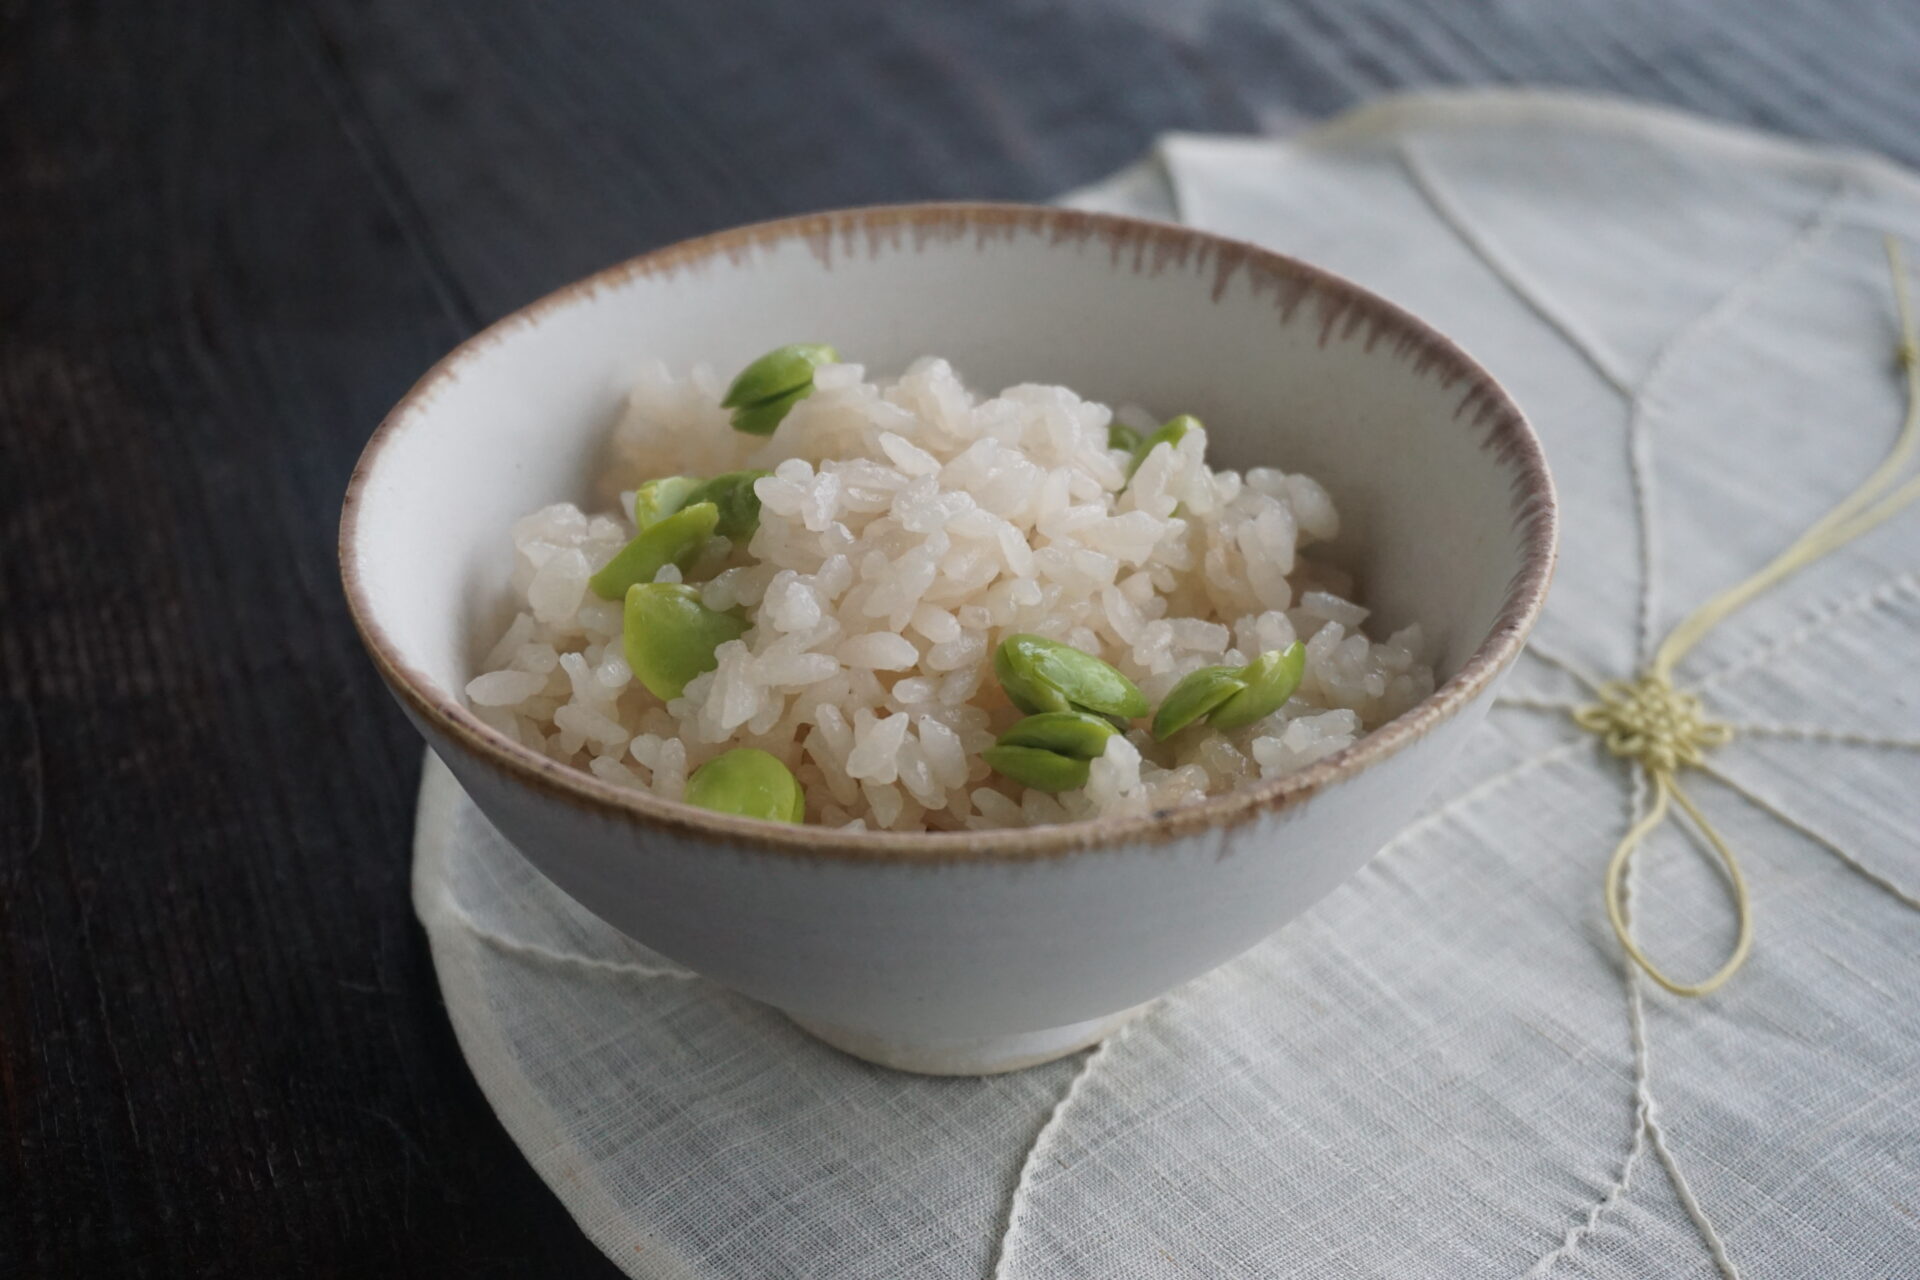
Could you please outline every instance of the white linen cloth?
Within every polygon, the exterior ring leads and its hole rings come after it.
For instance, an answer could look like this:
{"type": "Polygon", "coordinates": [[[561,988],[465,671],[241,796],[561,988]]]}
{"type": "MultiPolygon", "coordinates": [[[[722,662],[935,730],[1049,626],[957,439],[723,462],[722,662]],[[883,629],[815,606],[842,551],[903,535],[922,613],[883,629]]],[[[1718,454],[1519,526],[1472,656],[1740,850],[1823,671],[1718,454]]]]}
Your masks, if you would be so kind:
{"type": "MultiPolygon", "coordinates": [[[[1751,961],[1724,991],[1698,1002],[1672,998],[1626,967],[1604,916],[1599,875],[1635,796],[1628,771],[1567,718],[1582,688],[1552,663],[1530,655],[1431,809],[1326,902],[1239,960],[1175,993],[1096,1052],[985,1081],[916,1078],[865,1066],[617,936],[530,871],[431,760],[421,800],[414,889],[454,1026],[475,1074],[514,1139],[595,1242],[633,1276],[965,1277],[1920,1276],[1920,511],[1911,511],[1740,613],[1686,659],[1677,676],[1739,733],[1689,785],[1745,861],[1759,933],[1751,961]]],[[[1689,607],[1758,567],[1863,477],[1891,441],[1902,407],[1883,231],[1920,245],[1920,180],[1889,164],[1632,106],[1521,91],[1414,97],[1371,106],[1294,140],[1170,137],[1151,159],[1073,203],[1168,217],[1300,255],[1394,298],[1456,338],[1510,386],[1544,436],[1563,502],[1565,547],[1537,650],[1603,678],[1627,677],[1689,607]]],[[[1631,892],[1638,936],[1677,975],[1707,974],[1729,946],[1733,923],[1722,880],[1671,825],[1636,856],[1631,892]]]]}

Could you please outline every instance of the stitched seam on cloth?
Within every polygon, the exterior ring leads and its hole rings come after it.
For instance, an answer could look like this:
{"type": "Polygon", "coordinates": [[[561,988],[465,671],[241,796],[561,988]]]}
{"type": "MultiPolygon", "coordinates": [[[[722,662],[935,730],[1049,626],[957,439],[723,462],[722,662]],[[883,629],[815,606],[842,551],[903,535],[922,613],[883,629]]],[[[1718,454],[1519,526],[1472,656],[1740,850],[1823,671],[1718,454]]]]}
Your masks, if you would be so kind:
{"type": "Polygon", "coordinates": [[[1823,177],[1839,169],[1877,183],[1892,184],[1912,199],[1920,200],[1920,175],[1878,153],[1834,146],[1823,146],[1665,106],[1582,90],[1548,86],[1500,87],[1472,85],[1401,92],[1358,106],[1302,132],[1286,144],[1290,150],[1336,148],[1348,139],[1386,136],[1412,125],[1428,128],[1538,122],[1544,115],[1595,134],[1663,144],[1675,142],[1785,174],[1823,177]]]}
{"type": "MultiPolygon", "coordinates": [[[[1413,185],[1437,217],[1510,293],[1557,332],[1568,347],[1606,381],[1628,406],[1625,440],[1636,511],[1641,583],[1635,664],[1643,662],[1652,649],[1652,600],[1657,569],[1656,528],[1652,508],[1651,461],[1646,443],[1640,390],[1623,370],[1620,359],[1558,304],[1528,273],[1504,254],[1450,194],[1434,169],[1423,159],[1410,139],[1398,146],[1399,160],[1413,185]]],[[[1676,337],[1691,331],[1693,321],[1676,331],[1676,337]]],[[[1675,336],[1662,345],[1663,354],[1675,336]]]]}
{"type": "Polygon", "coordinates": [[[474,937],[503,952],[551,964],[644,979],[700,980],[700,975],[692,971],[595,958],[513,938],[482,925],[464,909],[443,894],[435,915],[459,925],[474,937]]]}
{"type": "MultiPolygon", "coordinates": [[[[1569,1229],[1558,1248],[1538,1260],[1526,1273],[1526,1280],[1537,1280],[1550,1274],[1562,1262],[1573,1258],[1587,1238],[1598,1229],[1602,1217],[1612,1211],[1631,1189],[1633,1173],[1646,1148],[1646,1100],[1643,1085],[1636,1084],[1636,1101],[1631,1141],[1617,1178],[1590,1209],[1584,1220],[1569,1229]]],[[[1641,1055],[1641,1038],[1637,1025],[1632,1036],[1637,1060],[1641,1055]]],[[[1638,1022],[1630,1012],[1630,1026],[1638,1022]]],[[[1636,1062],[1636,1076],[1644,1078],[1636,1062]]]]}
{"type": "MultiPolygon", "coordinates": [[[[1651,1084],[1651,1039],[1646,1020],[1642,971],[1622,957],[1621,966],[1628,999],[1636,1049],[1636,1071],[1639,1076],[1640,1122],[1678,1197],[1724,1280],[1739,1280],[1739,1274],[1703,1206],[1699,1202],[1666,1141],[1664,1131],[1658,1121],[1658,1105],[1651,1084]]],[[[1635,769],[1628,813],[1629,822],[1636,822],[1647,810],[1648,790],[1645,772],[1635,769]]],[[[1637,857],[1631,863],[1623,910],[1630,910],[1631,895],[1639,869],[1637,857]]]]}
{"type": "MultiPolygon", "coordinates": [[[[1695,1224],[1716,1266],[1726,1280],[1739,1280],[1739,1271],[1727,1253],[1724,1241],[1713,1226],[1674,1158],[1654,1109],[1650,1106],[1646,1119],[1646,1128],[1651,1137],[1653,1147],[1666,1170],[1683,1207],[1695,1224]]],[[[1639,977],[1630,977],[1628,981],[1639,982],[1639,977]]]]}
{"type": "MultiPolygon", "coordinates": [[[[1724,1280],[1738,1280],[1738,1274],[1715,1227],[1698,1201],[1672,1153],[1657,1118],[1658,1105],[1653,1091],[1651,1073],[1651,1038],[1646,1019],[1644,977],[1641,970],[1623,957],[1620,961],[1634,1035],[1640,1120],[1643,1132],[1650,1141],[1677,1195],[1724,1280]]],[[[1634,769],[1627,818],[1634,823],[1648,810],[1649,790],[1645,771],[1634,769]]],[[[1632,891],[1637,888],[1638,858],[1631,865],[1623,910],[1630,910],[1632,891]]]]}
{"type": "Polygon", "coordinates": [[[1397,148],[1399,159],[1413,186],[1435,214],[1512,294],[1562,336],[1569,347],[1624,398],[1632,397],[1632,381],[1623,371],[1620,363],[1601,341],[1584,333],[1575,318],[1561,311],[1549,294],[1528,282],[1523,272],[1487,240],[1438,178],[1411,140],[1402,141],[1397,148]]]}
{"type": "Polygon", "coordinates": [[[1572,659],[1543,646],[1535,639],[1530,639],[1524,652],[1563,671],[1588,687],[1592,692],[1598,692],[1605,682],[1572,659]]]}
{"type": "Polygon", "coordinates": [[[1580,748],[1594,745],[1591,739],[1582,736],[1543,750],[1485,778],[1439,807],[1411,823],[1386,842],[1362,870],[1375,865],[1383,856],[1452,814],[1466,804],[1526,773],[1572,754],[1580,748]]]}
{"type": "Polygon", "coordinates": [[[1090,1053],[1048,1113],[1025,1156],[1009,1199],[1004,1228],[996,1246],[989,1280],[1007,1280],[1017,1234],[1027,1215],[1044,1152],[1048,1151],[1084,1084],[1107,1058],[1114,1047],[1123,1042],[1153,1012],[1149,1009],[1108,1037],[1090,1053]]]}
{"type": "MultiPolygon", "coordinates": [[[[1678,1165],[1658,1120],[1658,1106],[1651,1084],[1651,1043],[1645,1015],[1645,1004],[1640,971],[1622,958],[1621,969],[1634,1061],[1636,1105],[1634,1135],[1619,1177],[1589,1213],[1585,1221],[1569,1232],[1559,1248],[1536,1263],[1528,1273],[1529,1280],[1547,1273],[1573,1255],[1598,1225],[1603,1215],[1617,1205],[1630,1189],[1632,1173],[1650,1141],[1683,1207],[1724,1280],[1739,1280],[1739,1271],[1728,1254],[1724,1242],[1678,1165]]],[[[1631,775],[1626,818],[1629,827],[1638,821],[1647,808],[1648,790],[1644,773],[1635,770],[1631,775]]],[[[1631,907],[1639,870],[1638,859],[1630,860],[1621,900],[1623,914],[1631,921],[1631,907]]]]}
{"type": "MultiPolygon", "coordinates": [[[[1631,1188],[1632,1175],[1646,1148],[1648,1118],[1653,1105],[1650,1084],[1649,1057],[1642,998],[1633,967],[1623,961],[1622,972],[1634,1076],[1632,1136],[1617,1179],[1591,1208],[1584,1221],[1571,1228],[1557,1249],[1537,1261],[1527,1273],[1528,1280],[1549,1274],[1560,1262],[1572,1258],[1588,1236],[1598,1229],[1601,1218],[1622,1200],[1631,1188]]],[[[1647,794],[1644,776],[1637,770],[1632,773],[1627,796],[1626,826],[1631,827],[1644,810],[1647,794]]],[[[1632,899],[1636,885],[1635,868],[1630,867],[1622,898],[1622,910],[1631,920],[1632,899]]]]}
{"type": "Polygon", "coordinates": [[[1697,692],[1706,690],[1803,646],[1841,618],[1882,608],[1903,595],[1920,593],[1920,573],[1909,572],[1886,580],[1862,592],[1820,608],[1792,632],[1761,642],[1741,656],[1731,659],[1691,684],[1691,689],[1697,692]]]}
{"type": "Polygon", "coordinates": [[[1547,322],[1582,359],[1605,379],[1627,402],[1626,444],[1640,536],[1641,586],[1638,616],[1636,665],[1644,665],[1652,657],[1659,582],[1658,526],[1655,515],[1654,469],[1649,421],[1653,389],[1678,363],[1679,353],[1737,313],[1773,276],[1827,239],[1849,188],[1842,177],[1792,236],[1767,262],[1735,283],[1704,311],[1678,328],[1661,343],[1637,387],[1622,371],[1618,358],[1520,266],[1508,258],[1450,194],[1434,169],[1422,158],[1411,139],[1397,147],[1402,167],[1428,206],[1481,263],[1527,307],[1547,322]]]}
{"type": "Polygon", "coordinates": [[[1570,700],[1538,698],[1526,695],[1501,695],[1494,700],[1494,706],[1567,714],[1574,712],[1584,704],[1570,700]]]}
{"type": "Polygon", "coordinates": [[[1920,740],[1884,735],[1866,734],[1821,726],[1749,721],[1724,721],[1738,734],[1847,745],[1898,751],[1920,751],[1920,740]]]}
{"type": "Polygon", "coordinates": [[[1909,908],[1920,910],[1920,893],[1909,890],[1887,876],[1870,868],[1850,854],[1835,841],[1784,810],[1778,803],[1728,773],[1721,766],[1702,766],[1705,772],[1762,810],[1821,846],[1850,869],[1909,908]]]}
{"type": "Polygon", "coordinates": [[[1643,666],[1652,659],[1657,643],[1655,632],[1659,587],[1659,556],[1651,421],[1659,402],[1653,392],[1678,364],[1680,354],[1723,325],[1788,267],[1825,242],[1831,233],[1849,189],[1842,177],[1791,237],[1763,265],[1740,279],[1708,308],[1662,341],[1639,387],[1631,394],[1628,438],[1640,518],[1646,524],[1642,540],[1645,573],[1639,611],[1639,663],[1643,666]]]}

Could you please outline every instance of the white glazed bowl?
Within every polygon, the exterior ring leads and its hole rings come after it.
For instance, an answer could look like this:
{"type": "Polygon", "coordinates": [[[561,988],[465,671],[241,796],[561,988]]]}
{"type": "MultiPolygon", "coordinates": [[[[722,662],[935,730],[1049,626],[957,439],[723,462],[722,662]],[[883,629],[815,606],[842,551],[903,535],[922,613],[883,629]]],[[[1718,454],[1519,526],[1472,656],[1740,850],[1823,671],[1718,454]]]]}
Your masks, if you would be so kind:
{"type": "Polygon", "coordinates": [[[720,983],[775,1006],[824,1039],[864,1058],[909,1070],[970,1075],[1043,1062],[1095,1041],[1148,1001],[1242,952],[1331,891],[1406,822],[1477,723],[1535,618],[1551,576],[1557,525],[1551,483],[1536,437],[1486,371],[1420,321],[1341,278],[1279,255],[1175,226],[1047,208],[929,204],[821,214],[727,232],[653,252],[560,291],[478,334],[436,365],[391,413],[369,442],[346,495],[339,549],[350,608],[370,653],[408,715],[485,814],[546,876],[611,925],[720,983]],[[461,691],[504,621],[512,521],[549,501],[586,498],[596,458],[640,360],[734,368],[771,347],[800,339],[826,340],[875,371],[938,353],[982,389],[1031,380],[1205,420],[1217,462],[1309,472],[1331,489],[1344,518],[1336,553],[1357,575],[1381,633],[1418,619],[1437,646],[1437,692],[1347,750],[1288,778],[1150,817],[972,834],[854,833],[736,819],[615,787],[508,741],[466,710],[461,691]]]}

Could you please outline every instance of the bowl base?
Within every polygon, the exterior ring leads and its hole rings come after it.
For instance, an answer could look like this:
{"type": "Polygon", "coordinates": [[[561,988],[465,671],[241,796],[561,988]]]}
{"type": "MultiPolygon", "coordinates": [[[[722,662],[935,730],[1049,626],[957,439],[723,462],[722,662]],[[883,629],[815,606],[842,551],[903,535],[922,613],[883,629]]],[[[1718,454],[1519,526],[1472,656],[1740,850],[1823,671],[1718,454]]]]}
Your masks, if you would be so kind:
{"type": "Polygon", "coordinates": [[[1047,1063],[1094,1045],[1147,1009],[1151,1001],[1103,1017],[1057,1027],[1006,1035],[942,1040],[903,1041],[869,1031],[820,1022],[789,1014],[788,1018],[805,1031],[837,1049],[871,1063],[906,1072],[942,1076],[982,1076],[1014,1071],[1047,1063]]]}

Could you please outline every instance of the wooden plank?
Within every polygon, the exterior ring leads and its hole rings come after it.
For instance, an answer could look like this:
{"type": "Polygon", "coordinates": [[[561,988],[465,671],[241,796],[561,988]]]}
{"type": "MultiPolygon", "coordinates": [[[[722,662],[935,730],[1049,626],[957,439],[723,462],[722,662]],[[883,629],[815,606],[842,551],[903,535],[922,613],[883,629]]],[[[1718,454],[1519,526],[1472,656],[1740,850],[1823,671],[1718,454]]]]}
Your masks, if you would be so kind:
{"type": "Polygon", "coordinates": [[[146,6],[36,16],[6,41],[4,80],[31,108],[6,111],[15,150],[0,208],[6,323],[0,330],[0,417],[6,422],[0,604],[7,756],[0,914],[1,1274],[387,1274],[416,1259],[446,1269],[525,1268],[530,1248],[582,1275],[607,1271],[501,1134],[459,1061],[407,903],[407,839],[418,753],[350,635],[331,562],[338,495],[369,423],[469,322],[450,308],[395,206],[315,84],[313,38],[270,7],[244,6],[176,26],[146,6]]]}

